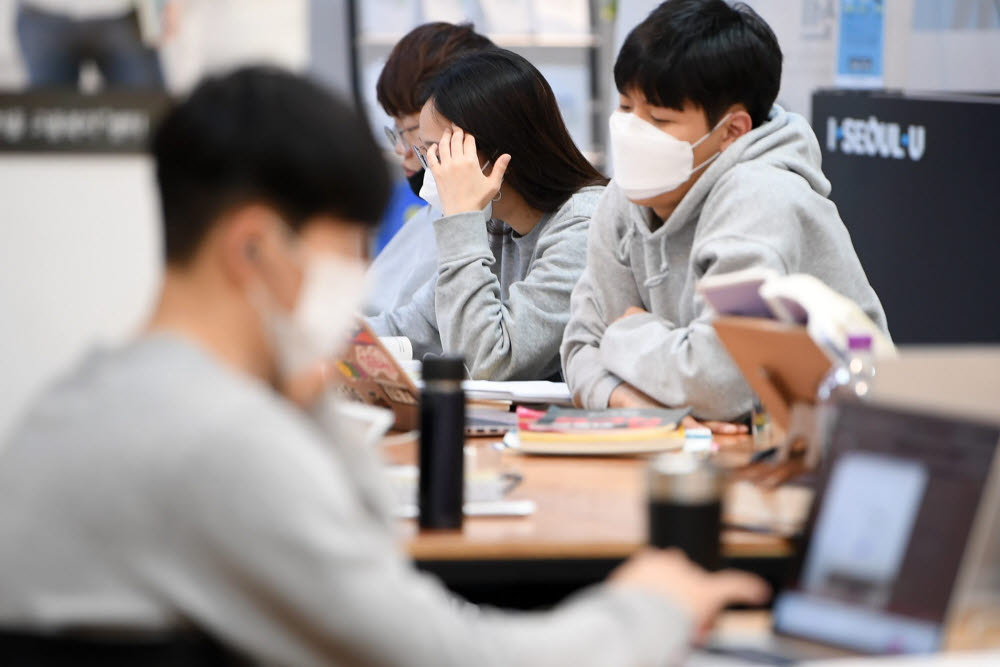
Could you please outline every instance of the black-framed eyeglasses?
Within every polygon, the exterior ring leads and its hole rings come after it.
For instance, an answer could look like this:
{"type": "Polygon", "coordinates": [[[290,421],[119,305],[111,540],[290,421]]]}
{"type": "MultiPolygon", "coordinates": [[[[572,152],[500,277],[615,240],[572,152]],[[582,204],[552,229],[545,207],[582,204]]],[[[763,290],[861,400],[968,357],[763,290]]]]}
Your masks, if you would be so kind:
{"type": "Polygon", "coordinates": [[[400,145],[406,146],[405,135],[418,129],[419,125],[415,125],[404,129],[400,129],[393,125],[385,125],[383,128],[386,136],[393,148],[400,145]]]}
{"type": "Polygon", "coordinates": [[[411,148],[418,159],[423,169],[430,170],[427,160],[426,150],[427,150],[424,146],[415,144],[411,144],[411,148]]]}

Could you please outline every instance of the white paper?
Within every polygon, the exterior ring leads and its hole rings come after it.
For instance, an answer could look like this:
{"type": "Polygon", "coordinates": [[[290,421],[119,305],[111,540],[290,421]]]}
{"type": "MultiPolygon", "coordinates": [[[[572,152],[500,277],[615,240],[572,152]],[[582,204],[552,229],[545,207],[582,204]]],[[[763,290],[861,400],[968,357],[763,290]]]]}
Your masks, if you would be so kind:
{"type": "Polygon", "coordinates": [[[526,402],[572,404],[572,397],[566,384],[547,381],[521,381],[503,382],[476,380],[468,380],[462,383],[468,399],[485,400],[505,400],[526,402]]]}
{"type": "Polygon", "coordinates": [[[389,337],[379,337],[379,340],[386,349],[401,365],[405,362],[409,362],[413,360],[413,352],[411,340],[403,336],[391,336],[389,337]]]}

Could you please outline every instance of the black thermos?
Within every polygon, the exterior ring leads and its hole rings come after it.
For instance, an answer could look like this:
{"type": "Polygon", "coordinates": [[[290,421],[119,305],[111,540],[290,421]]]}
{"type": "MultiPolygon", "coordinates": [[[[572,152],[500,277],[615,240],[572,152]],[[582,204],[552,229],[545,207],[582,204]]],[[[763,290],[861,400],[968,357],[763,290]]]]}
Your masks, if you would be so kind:
{"type": "Polygon", "coordinates": [[[425,529],[461,529],[463,518],[465,399],[462,383],[465,374],[464,359],[460,357],[443,357],[424,360],[422,365],[423,389],[420,402],[419,501],[419,526],[425,529]]]}
{"type": "Polygon", "coordinates": [[[684,551],[691,560],[709,570],[719,569],[720,559],[721,507],[724,479],[721,471],[709,462],[687,453],[667,453],[654,458],[650,463],[647,471],[648,489],[648,537],[650,545],[661,548],[676,547],[684,551]]]}

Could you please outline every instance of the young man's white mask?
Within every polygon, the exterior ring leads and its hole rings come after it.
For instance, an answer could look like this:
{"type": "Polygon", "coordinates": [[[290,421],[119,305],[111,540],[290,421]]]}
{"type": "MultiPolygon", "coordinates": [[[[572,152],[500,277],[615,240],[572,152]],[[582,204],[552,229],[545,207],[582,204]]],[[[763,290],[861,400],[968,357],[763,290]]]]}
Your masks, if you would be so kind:
{"type": "Polygon", "coordinates": [[[346,336],[358,318],[356,314],[365,296],[365,267],[361,261],[344,258],[332,253],[316,253],[304,261],[302,285],[293,310],[289,312],[279,306],[266,288],[259,283],[254,286],[251,298],[261,317],[275,354],[279,375],[286,378],[293,377],[304,372],[317,363],[327,360],[346,345],[346,336]]]}
{"type": "Polygon", "coordinates": [[[689,179],[692,174],[710,164],[722,151],[716,153],[695,167],[693,149],[714,133],[732,114],[728,114],[705,135],[693,144],[676,138],[631,113],[614,111],[609,118],[610,141],[614,170],[614,180],[622,189],[628,198],[634,200],[648,199],[675,190],[689,179]]]}

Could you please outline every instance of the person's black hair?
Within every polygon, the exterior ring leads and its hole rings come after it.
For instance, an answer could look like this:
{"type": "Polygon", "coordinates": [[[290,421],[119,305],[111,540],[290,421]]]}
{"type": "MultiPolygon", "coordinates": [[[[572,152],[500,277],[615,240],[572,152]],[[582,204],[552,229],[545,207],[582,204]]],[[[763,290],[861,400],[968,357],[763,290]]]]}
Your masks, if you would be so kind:
{"type": "Polygon", "coordinates": [[[168,112],[153,135],[152,146],[163,214],[165,255],[168,263],[183,264],[192,258],[211,227],[229,209],[257,202],[272,206],[294,230],[313,217],[325,215],[368,226],[376,225],[384,212],[390,189],[387,166],[365,119],[348,104],[321,87],[297,75],[269,67],[250,67],[207,79],[168,112]]]}
{"type": "Polygon", "coordinates": [[[629,33],[619,53],[614,69],[616,86],[621,94],[639,90],[651,105],[682,110],[685,100],[702,109],[710,126],[714,126],[733,104],[744,104],[755,127],[764,123],[777,96],[781,79],[782,55],[776,37],[765,21],[743,2],[730,6],[723,0],[667,0],[652,11],[648,17],[629,33]]]}
{"type": "Polygon", "coordinates": [[[430,95],[433,81],[450,62],[462,54],[496,47],[490,39],[476,32],[471,24],[454,24],[443,22],[433,22],[416,27],[397,42],[389,55],[376,83],[377,100],[387,114],[393,117],[419,113],[430,95]]]}
{"type": "Polygon", "coordinates": [[[554,212],[573,194],[585,186],[607,184],[607,179],[589,163],[574,143],[565,126],[552,90],[540,72],[523,57],[504,49],[491,49],[462,56],[443,71],[432,87],[431,103],[438,114],[474,136],[479,150],[489,160],[506,153],[512,157],[503,182],[518,192],[531,207],[544,212],[554,212]]]}

